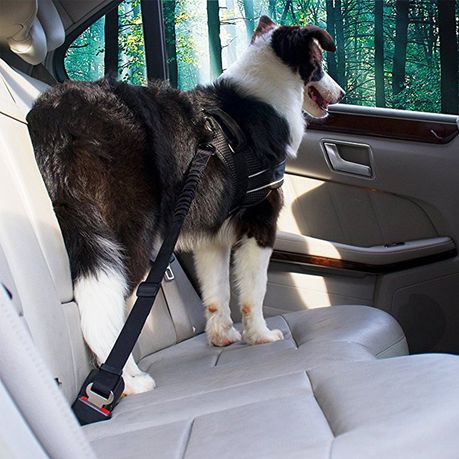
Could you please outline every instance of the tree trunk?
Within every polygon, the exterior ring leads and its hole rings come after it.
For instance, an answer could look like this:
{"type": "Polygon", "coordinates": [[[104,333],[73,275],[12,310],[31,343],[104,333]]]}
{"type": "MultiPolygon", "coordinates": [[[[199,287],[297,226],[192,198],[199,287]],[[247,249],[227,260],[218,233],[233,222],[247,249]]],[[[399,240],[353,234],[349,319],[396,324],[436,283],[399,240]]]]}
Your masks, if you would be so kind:
{"type": "Polygon", "coordinates": [[[269,5],[268,9],[270,18],[275,22],[277,21],[276,4],[276,0],[269,0],[269,5]]]}
{"type": "Polygon", "coordinates": [[[283,25],[285,24],[289,9],[291,8],[292,0],[286,0],[286,2],[283,11],[280,21],[280,24],[283,25]]]}
{"type": "Polygon", "coordinates": [[[383,26],[384,10],[384,5],[383,0],[376,0],[375,3],[375,89],[376,107],[385,107],[384,78],[384,30],[383,26]]]}
{"type": "Polygon", "coordinates": [[[104,67],[105,75],[112,75],[116,77],[118,76],[119,66],[118,62],[119,58],[118,28],[118,9],[117,7],[107,13],[105,17],[104,34],[105,44],[104,67]]]}
{"type": "Polygon", "coordinates": [[[255,29],[254,22],[254,11],[253,0],[242,0],[245,22],[248,40],[250,42],[252,38],[255,29]]]}
{"type": "Polygon", "coordinates": [[[455,0],[438,0],[438,16],[440,47],[440,58],[441,80],[440,84],[441,92],[441,109],[442,113],[458,114],[459,105],[458,96],[458,48],[456,32],[455,0]]]}
{"type": "Polygon", "coordinates": [[[213,80],[217,78],[222,72],[222,50],[220,36],[219,4],[217,0],[207,0],[208,33],[209,41],[210,69],[210,78],[213,80]]]}
{"type": "Polygon", "coordinates": [[[345,49],[344,28],[342,10],[341,4],[341,0],[335,0],[335,23],[336,35],[337,57],[337,81],[343,89],[347,90],[346,89],[347,84],[346,84],[345,61],[345,49]]]}
{"type": "Polygon", "coordinates": [[[172,87],[178,87],[178,65],[177,60],[176,39],[175,20],[176,0],[167,0],[163,2],[164,25],[164,29],[166,45],[167,62],[169,81],[172,87]]]}
{"type": "MultiPolygon", "coordinates": [[[[230,65],[237,60],[237,28],[235,22],[231,19],[231,22],[225,25],[225,30],[228,34],[228,38],[227,51],[228,61],[229,65],[230,65]]],[[[235,0],[227,0],[227,7],[231,17],[232,18],[236,18],[238,16],[237,11],[237,6],[235,0]]]]}
{"type": "Polygon", "coordinates": [[[392,73],[392,89],[393,95],[399,94],[405,86],[406,64],[407,39],[409,19],[409,0],[396,0],[396,23],[395,42],[393,62],[392,73]]]}
{"type": "MultiPolygon", "coordinates": [[[[333,0],[326,0],[327,24],[327,31],[335,41],[335,14],[333,0]]],[[[338,80],[337,73],[337,66],[336,57],[335,53],[328,52],[326,57],[327,61],[327,69],[329,74],[333,79],[338,80]]]]}

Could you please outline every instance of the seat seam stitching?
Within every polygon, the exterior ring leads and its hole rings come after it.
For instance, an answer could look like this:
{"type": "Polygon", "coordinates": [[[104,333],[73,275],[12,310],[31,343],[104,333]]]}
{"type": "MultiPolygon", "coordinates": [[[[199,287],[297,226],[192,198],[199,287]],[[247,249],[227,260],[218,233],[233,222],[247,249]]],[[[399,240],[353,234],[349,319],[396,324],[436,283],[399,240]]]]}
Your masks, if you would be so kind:
{"type": "Polygon", "coordinates": [[[398,340],[394,342],[384,349],[378,352],[376,355],[377,356],[383,353],[389,349],[395,346],[404,340],[406,340],[406,338],[403,334],[398,340]]]}
{"type": "Polygon", "coordinates": [[[284,321],[288,328],[290,332],[290,334],[292,338],[293,343],[294,343],[297,350],[299,349],[299,346],[294,336],[292,328],[287,320],[286,321],[285,314],[283,314],[279,316],[284,321]]]}
{"type": "Polygon", "coordinates": [[[326,421],[331,433],[332,433],[333,439],[337,437],[332,427],[330,422],[325,413],[318,399],[315,394],[314,387],[309,374],[307,370],[305,370],[305,373],[309,381],[311,386],[312,394],[316,402],[322,413],[324,418],[326,421]]]}
{"type": "Polygon", "coordinates": [[[184,449],[182,455],[181,454],[182,459],[184,459],[189,445],[192,433],[192,432],[196,418],[193,418],[190,426],[187,438],[184,449]]]}
{"type": "Polygon", "coordinates": [[[217,367],[219,361],[224,351],[222,351],[224,350],[220,351],[215,361],[214,366],[215,367],[217,367]]]}

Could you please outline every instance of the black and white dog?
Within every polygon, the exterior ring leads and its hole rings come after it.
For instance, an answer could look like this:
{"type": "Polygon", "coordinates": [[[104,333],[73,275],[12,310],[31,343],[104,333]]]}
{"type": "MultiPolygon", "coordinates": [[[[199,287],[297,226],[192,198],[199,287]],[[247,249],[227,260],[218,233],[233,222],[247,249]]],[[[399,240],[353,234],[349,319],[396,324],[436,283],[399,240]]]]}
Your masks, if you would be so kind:
{"type": "MultiPolygon", "coordinates": [[[[105,360],[125,320],[125,302],[148,270],[151,248],[167,231],[172,216],[174,201],[181,185],[184,173],[198,145],[209,138],[202,109],[218,107],[236,121],[259,160],[268,167],[296,154],[304,132],[304,110],[314,117],[326,117],[328,105],[339,101],[345,92],[322,70],[322,50],[335,51],[335,45],[327,32],[315,26],[301,27],[278,26],[265,16],[260,20],[248,50],[211,85],[188,92],[176,90],[156,81],[143,88],[108,80],[91,83],[69,82],[54,88],[41,96],[27,117],[38,164],[50,194],[70,258],[75,295],[81,314],[81,324],[84,338],[100,363],[105,360]]],[[[242,339],[231,320],[229,307],[230,291],[229,283],[230,253],[234,249],[234,268],[243,320],[243,338],[248,344],[265,343],[283,339],[281,331],[267,329],[262,310],[267,280],[267,270],[276,232],[276,223],[282,203],[281,191],[274,190],[259,204],[229,215],[236,189],[223,163],[213,156],[209,163],[181,233],[177,249],[193,251],[207,319],[206,331],[210,344],[225,346],[242,339]]],[[[127,394],[144,392],[154,387],[153,378],[140,371],[131,356],[123,372],[127,394]]]]}

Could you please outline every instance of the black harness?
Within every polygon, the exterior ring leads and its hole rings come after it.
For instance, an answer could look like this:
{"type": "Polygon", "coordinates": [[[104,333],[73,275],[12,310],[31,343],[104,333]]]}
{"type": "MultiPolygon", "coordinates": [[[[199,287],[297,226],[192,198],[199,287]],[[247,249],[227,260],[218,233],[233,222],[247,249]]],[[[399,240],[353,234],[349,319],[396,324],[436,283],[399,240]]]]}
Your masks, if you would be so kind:
{"type": "Polygon", "coordinates": [[[215,108],[204,111],[209,128],[212,132],[213,138],[211,142],[215,149],[217,157],[227,168],[234,186],[235,193],[231,207],[230,215],[241,209],[257,205],[269,196],[272,191],[283,185],[286,159],[267,168],[266,163],[262,163],[251,147],[247,143],[245,135],[235,120],[221,109],[215,108]]]}

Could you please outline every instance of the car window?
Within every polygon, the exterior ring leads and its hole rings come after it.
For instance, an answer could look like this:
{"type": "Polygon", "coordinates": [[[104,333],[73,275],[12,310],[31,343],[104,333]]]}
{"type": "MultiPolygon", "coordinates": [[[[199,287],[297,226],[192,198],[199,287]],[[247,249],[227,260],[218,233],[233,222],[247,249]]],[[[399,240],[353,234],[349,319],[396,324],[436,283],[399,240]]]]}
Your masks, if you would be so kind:
{"type": "Polygon", "coordinates": [[[337,52],[326,54],[326,64],[331,75],[348,93],[343,103],[431,112],[458,113],[458,68],[457,29],[459,10],[459,2],[452,0],[431,1],[419,0],[384,0],[370,1],[348,0],[221,0],[165,0],[163,4],[170,82],[181,89],[189,89],[200,83],[208,83],[230,65],[247,46],[258,19],[263,14],[269,15],[275,22],[283,25],[316,24],[328,30],[337,43],[337,52]]]}
{"type": "Polygon", "coordinates": [[[125,0],[116,8],[95,22],[78,36],[68,48],[64,61],[66,71],[70,79],[91,81],[96,80],[109,73],[117,75],[120,79],[135,84],[144,84],[146,80],[146,71],[142,22],[140,0],[125,0]]]}
{"type": "MultiPolygon", "coordinates": [[[[167,64],[170,83],[177,88],[187,89],[212,81],[245,50],[260,16],[267,13],[278,24],[316,24],[328,30],[337,44],[337,53],[326,53],[325,64],[330,74],[347,92],[344,103],[374,107],[384,107],[438,113],[459,113],[457,28],[459,21],[459,0],[428,1],[424,0],[378,0],[374,2],[351,0],[163,0],[163,15],[167,64]]],[[[70,78],[80,80],[95,80],[110,72],[131,83],[142,84],[146,83],[145,57],[140,0],[125,0],[113,11],[90,26],[69,47],[65,60],[65,67],[70,78]]]]}

